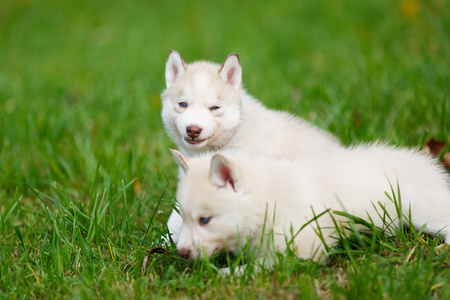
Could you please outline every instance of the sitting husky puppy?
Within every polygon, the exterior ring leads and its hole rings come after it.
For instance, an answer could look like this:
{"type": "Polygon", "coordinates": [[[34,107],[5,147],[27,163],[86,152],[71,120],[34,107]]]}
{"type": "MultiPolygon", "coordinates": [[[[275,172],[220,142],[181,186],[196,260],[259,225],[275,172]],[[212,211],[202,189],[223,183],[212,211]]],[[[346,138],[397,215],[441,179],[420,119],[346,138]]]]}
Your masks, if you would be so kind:
{"type": "Polygon", "coordinates": [[[240,251],[240,241],[247,241],[253,254],[257,247],[265,261],[270,261],[274,251],[283,252],[286,248],[286,241],[293,240],[293,249],[298,257],[320,261],[325,257],[325,246],[316,233],[319,225],[327,246],[333,243],[335,230],[333,218],[339,222],[347,220],[332,211],[343,211],[373,223],[378,227],[384,227],[382,206],[393,221],[392,226],[400,226],[395,201],[387,197],[385,192],[400,191],[395,197],[401,201],[402,214],[407,217],[411,211],[411,221],[414,227],[420,228],[426,223],[425,232],[432,234],[442,233],[446,242],[450,242],[450,195],[449,178],[443,169],[434,162],[432,158],[412,150],[398,149],[380,145],[354,147],[347,150],[336,151],[326,156],[291,161],[244,154],[233,151],[193,158],[187,157],[175,150],[171,150],[175,160],[186,174],[180,181],[177,197],[183,218],[183,223],[176,249],[180,256],[191,259],[213,255],[222,250],[233,252],[240,251]],[[261,242],[262,234],[272,237],[272,248],[261,242]],[[331,210],[300,230],[302,226],[327,209],[331,210]]]}
{"type": "MultiPolygon", "coordinates": [[[[191,156],[196,156],[205,152],[229,149],[241,149],[257,155],[271,156],[286,159],[293,159],[297,157],[324,154],[341,147],[338,141],[329,134],[300,119],[286,113],[268,109],[246,93],[241,84],[242,69],[237,54],[230,54],[221,66],[208,62],[197,62],[187,65],[177,51],[171,51],[167,60],[165,73],[167,89],[162,93],[162,118],[168,134],[175,142],[183,154],[191,156]]],[[[168,222],[168,227],[172,234],[172,238],[176,242],[182,221],[181,217],[174,211],[168,222]]]]}

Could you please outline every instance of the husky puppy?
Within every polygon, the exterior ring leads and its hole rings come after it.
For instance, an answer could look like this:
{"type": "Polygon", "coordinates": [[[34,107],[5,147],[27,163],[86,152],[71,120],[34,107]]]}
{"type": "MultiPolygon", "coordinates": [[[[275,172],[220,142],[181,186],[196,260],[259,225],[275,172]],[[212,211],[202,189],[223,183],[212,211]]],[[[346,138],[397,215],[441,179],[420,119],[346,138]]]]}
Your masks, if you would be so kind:
{"type": "MultiPolygon", "coordinates": [[[[183,154],[196,157],[202,153],[227,149],[241,149],[257,155],[270,156],[285,159],[293,159],[298,157],[324,154],[341,147],[339,143],[334,137],[301,119],[284,112],[270,110],[246,93],[242,86],[242,71],[238,54],[230,54],[221,65],[203,61],[186,64],[179,53],[171,50],[166,65],[165,75],[167,88],[162,92],[162,117],[167,133],[175,142],[183,154]]],[[[174,210],[167,224],[176,242],[182,221],[180,216],[174,210]]]]}
{"type": "Polygon", "coordinates": [[[386,225],[383,221],[384,209],[392,220],[392,226],[399,226],[402,214],[405,220],[411,215],[411,224],[418,229],[425,225],[425,232],[432,234],[443,234],[446,242],[450,242],[450,190],[448,174],[431,158],[413,150],[394,148],[376,144],[334,151],[325,157],[299,158],[289,161],[232,151],[193,158],[184,155],[176,150],[171,150],[175,160],[186,174],[180,181],[177,196],[183,218],[183,222],[177,246],[178,255],[186,258],[194,259],[213,255],[222,250],[233,252],[239,251],[241,241],[247,242],[251,249],[257,249],[263,258],[270,260],[275,251],[283,252],[287,248],[286,241],[292,241],[292,248],[299,257],[319,261],[324,258],[325,246],[316,232],[319,225],[326,244],[332,244],[335,227],[333,219],[339,222],[346,221],[335,211],[343,211],[368,221],[381,228],[386,225]],[[272,237],[272,247],[260,242],[262,235],[272,237]],[[307,223],[326,210],[330,212],[318,217],[317,222],[307,223]],[[395,201],[402,211],[397,213],[395,201]],[[391,194],[391,200],[385,193],[391,194]]]}

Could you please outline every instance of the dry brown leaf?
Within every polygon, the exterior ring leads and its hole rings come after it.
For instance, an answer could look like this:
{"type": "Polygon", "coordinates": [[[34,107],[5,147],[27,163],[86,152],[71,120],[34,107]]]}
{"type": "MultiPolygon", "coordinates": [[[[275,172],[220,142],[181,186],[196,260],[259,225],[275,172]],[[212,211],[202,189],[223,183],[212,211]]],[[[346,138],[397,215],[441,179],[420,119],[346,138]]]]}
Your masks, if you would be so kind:
{"type": "Polygon", "coordinates": [[[443,165],[448,169],[450,169],[450,152],[446,152],[443,157],[442,160],[443,165]]]}
{"type": "Polygon", "coordinates": [[[424,147],[424,151],[427,153],[431,153],[434,157],[437,157],[445,147],[445,142],[436,140],[434,136],[427,141],[424,147]]]}
{"type": "Polygon", "coordinates": [[[410,17],[412,18],[416,16],[420,10],[420,4],[418,0],[402,0],[399,5],[401,13],[405,16],[410,17]]]}
{"type": "MultiPolygon", "coordinates": [[[[447,144],[443,141],[438,141],[433,137],[428,140],[423,148],[424,152],[429,153],[434,157],[439,157],[441,153],[445,148],[447,144]]],[[[447,169],[450,169],[450,152],[445,152],[442,157],[441,162],[447,169]]]]}
{"type": "Polygon", "coordinates": [[[136,180],[135,180],[133,185],[134,187],[135,193],[137,197],[140,197],[142,189],[142,185],[137,177],[136,180]]]}
{"type": "Polygon", "coordinates": [[[142,273],[144,273],[145,274],[147,270],[148,266],[148,261],[149,255],[145,256],[145,257],[143,261],[142,268],[142,273]]]}
{"type": "Polygon", "coordinates": [[[166,253],[167,251],[167,250],[161,247],[156,247],[152,249],[147,253],[149,254],[145,256],[143,260],[142,267],[142,273],[144,273],[145,274],[148,268],[148,263],[150,255],[155,254],[159,254],[166,253]]]}

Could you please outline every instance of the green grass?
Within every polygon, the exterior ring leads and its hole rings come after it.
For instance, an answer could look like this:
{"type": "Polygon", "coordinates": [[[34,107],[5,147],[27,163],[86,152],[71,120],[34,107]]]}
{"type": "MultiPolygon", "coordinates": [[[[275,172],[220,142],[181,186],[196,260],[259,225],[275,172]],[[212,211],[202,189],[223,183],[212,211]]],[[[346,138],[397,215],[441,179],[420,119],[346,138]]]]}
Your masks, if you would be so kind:
{"type": "Polygon", "coordinates": [[[450,298],[449,252],[440,246],[438,240],[418,234],[401,232],[398,237],[378,237],[374,243],[344,238],[324,266],[300,260],[291,255],[282,256],[274,271],[265,271],[253,277],[224,279],[216,276],[214,262],[190,264],[177,256],[174,247],[168,247],[164,253],[150,250],[163,246],[161,235],[170,212],[176,186],[177,170],[168,149],[175,146],[165,134],[160,116],[160,93],[164,88],[164,66],[169,49],[178,49],[187,62],[202,59],[220,62],[231,52],[240,53],[245,88],[270,108],[288,110],[337,135],[344,144],[380,139],[396,145],[420,147],[432,136],[450,142],[450,14],[446,0],[319,1],[158,1],[57,1],[5,0],[0,5],[0,298],[272,298],[339,299],[346,298],[399,299],[450,298]]]}

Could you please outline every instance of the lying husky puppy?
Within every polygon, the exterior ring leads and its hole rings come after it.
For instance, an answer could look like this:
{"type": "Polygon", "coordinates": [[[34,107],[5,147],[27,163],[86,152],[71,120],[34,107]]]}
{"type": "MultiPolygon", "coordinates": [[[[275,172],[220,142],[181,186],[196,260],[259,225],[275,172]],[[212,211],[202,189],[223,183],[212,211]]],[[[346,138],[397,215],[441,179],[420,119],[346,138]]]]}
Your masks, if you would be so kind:
{"type": "MultiPolygon", "coordinates": [[[[237,54],[230,54],[221,66],[208,62],[197,62],[187,65],[177,51],[171,51],[167,60],[165,73],[167,89],[162,92],[162,118],[168,134],[175,142],[183,154],[191,156],[196,156],[204,152],[228,149],[241,149],[259,155],[278,157],[284,159],[291,159],[302,156],[320,155],[341,147],[338,141],[329,134],[300,119],[286,113],[268,109],[246,93],[241,84],[242,69],[237,54]]],[[[172,238],[176,242],[182,221],[181,217],[174,211],[169,219],[168,226],[172,234],[172,238]]]]}
{"type": "Polygon", "coordinates": [[[250,249],[258,248],[264,259],[270,260],[274,250],[282,252],[286,249],[286,241],[293,239],[293,249],[299,258],[323,260],[325,247],[316,233],[317,223],[311,223],[296,235],[303,225],[325,210],[330,209],[330,213],[324,214],[317,220],[323,234],[325,243],[329,245],[336,241],[332,237],[335,232],[332,217],[339,222],[346,218],[333,214],[333,210],[346,212],[360,218],[373,221],[376,226],[383,228],[384,224],[379,214],[383,215],[382,205],[393,220],[393,226],[400,225],[394,202],[387,197],[385,192],[391,193],[391,186],[396,193],[398,184],[399,194],[394,197],[401,199],[402,213],[408,217],[410,211],[413,227],[420,228],[426,223],[425,232],[432,234],[442,233],[446,242],[450,242],[450,195],[449,178],[443,169],[430,157],[412,150],[400,149],[379,145],[369,145],[334,152],[325,156],[291,161],[250,155],[233,151],[193,158],[187,157],[175,150],[171,150],[175,160],[186,174],[180,181],[177,196],[183,218],[183,224],[177,244],[178,255],[191,259],[213,255],[222,250],[233,252],[239,251],[240,241],[248,241],[250,249]],[[261,233],[273,237],[273,246],[268,248],[265,243],[261,244],[261,233]]]}

